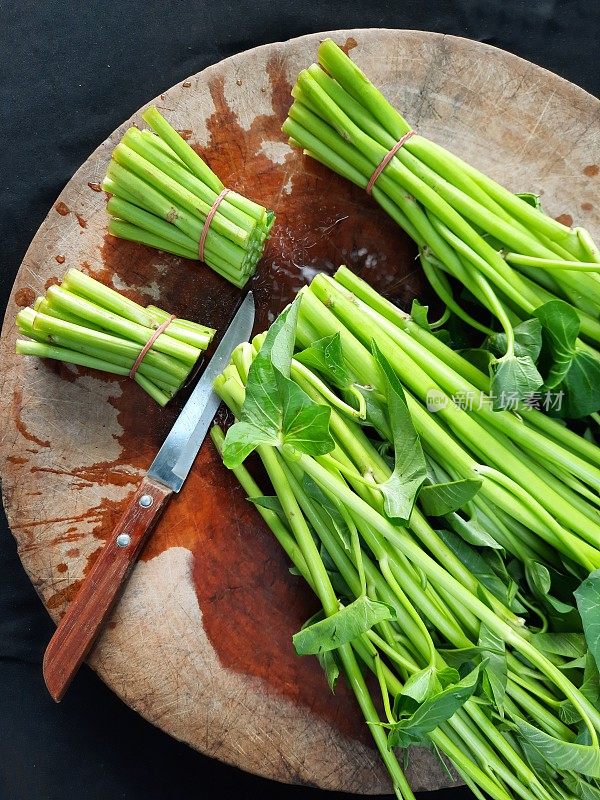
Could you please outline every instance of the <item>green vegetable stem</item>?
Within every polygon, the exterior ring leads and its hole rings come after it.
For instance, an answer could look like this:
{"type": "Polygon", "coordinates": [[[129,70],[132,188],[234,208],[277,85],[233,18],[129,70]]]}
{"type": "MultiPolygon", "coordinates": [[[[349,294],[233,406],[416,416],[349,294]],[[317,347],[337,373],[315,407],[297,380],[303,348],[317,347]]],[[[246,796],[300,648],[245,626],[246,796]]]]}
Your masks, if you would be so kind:
{"type": "Polygon", "coordinates": [[[112,289],[78,270],[71,269],[65,275],[60,285],[49,286],[45,296],[37,297],[33,308],[20,309],[16,317],[17,329],[30,340],[18,339],[16,345],[16,353],[52,359],[124,376],[129,375],[146,345],[162,324],[169,323],[152,343],[134,371],[133,379],[160,405],[164,406],[185,383],[202,353],[209,345],[214,335],[214,330],[198,323],[172,317],[168,313],[154,306],[143,307],[112,289]]]}
{"type": "Polygon", "coordinates": [[[217,273],[238,287],[242,287],[254,273],[275,219],[273,212],[231,190],[223,197],[224,185],[197,153],[162,116],[156,108],[150,107],[141,115],[153,131],[129,128],[114,151],[102,187],[111,196],[106,207],[111,219],[107,230],[113,235],[193,260],[201,259],[217,273]]]}
{"type": "MultiPolygon", "coordinates": [[[[377,178],[371,196],[417,242],[425,276],[448,309],[473,328],[492,337],[492,357],[487,361],[494,409],[506,408],[542,394],[556,416],[579,418],[600,410],[600,255],[588,232],[581,228],[572,229],[544,214],[535,195],[513,193],[448,151],[418,133],[407,138],[377,178]]],[[[373,174],[396,143],[411,130],[410,125],[334,42],[327,39],[318,48],[318,63],[300,72],[292,92],[294,100],[282,129],[292,144],[365,190],[373,174]]]]}
{"type": "Polygon", "coordinates": [[[236,417],[226,435],[217,427],[211,433],[216,447],[291,560],[293,569],[316,594],[322,609],[295,634],[291,643],[299,655],[316,655],[333,692],[341,675],[352,687],[398,797],[412,798],[395,750],[421,743],[449,761],[477,797],[561,800],[566,797],[591,798],[600,790],[600,705],[598,600],[600,596],[599,451],[595,445],[532,408],[494,411],[489,392],[494,379],[447,345],[428,324],[423,307],[414,306],[412,316],[399,310],[343,267],[332,278],[319,274],[263,335],[238,347],[214,387],[236,417]],[[260,489],[242,462],[255,450],[264,464],[269,486],[260,489]],[[476,392],[477,409],[462,409],[454,396],[459,390],[476,392]],[[362,671],[372,672],[376,690],[369,690],[362,671]],[[427,405],[432,390],[445,402],[427,405]]]}

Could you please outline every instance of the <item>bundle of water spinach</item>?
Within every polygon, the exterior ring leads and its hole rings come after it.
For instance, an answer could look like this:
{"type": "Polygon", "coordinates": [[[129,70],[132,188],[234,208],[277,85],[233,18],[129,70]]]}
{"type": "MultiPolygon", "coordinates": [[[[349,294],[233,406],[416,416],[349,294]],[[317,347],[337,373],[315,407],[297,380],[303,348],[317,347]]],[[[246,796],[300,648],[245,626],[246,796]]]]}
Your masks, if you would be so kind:
{"type": "Polygon", "coordinates": [[[292,639],[298,655],[316,654],[332,690],[341,674],[352,687],[399,798],[413,798],[395,749],[421,743],[447,758],[478,798],[556,800],[600,797],[600,704],[598,604],[600,600],[599,448],[538,411],[492,411],[488,376],[356,277],[343,268],[332,278],[319,274],[265,333],[238,347],[214,386],[237,420],[226,434],[214,427],[212,439],[292,562],[292,571],[310,584],[322,607],[292,639]],[[256,450],[270,479],[270,488],[258,486],[242,462],[256,450]],[[468,411],[452,398],[456,391],[473,391],[482,402],[468,411]],[[374,673],[379,696],[371,697],[363,672],[374,673]]]}
{"type": "Polygon", "coordinates": [[[141,114],[153,131],[130,127],[114,150],[102,188],[111,195],[106,208],[111,218],[107,229],[113,236],[143,244],[190,259],[203,261],[217,273],[238,287],[242,287],[255,272],[275,218],[272,211],[232,190],[226,189],[221,181],[200,156],[162,116],[156,108],[150,107],[141,114]]]}
{"type": "Polygon", "coordinates": [[[495,407],[501,408],[540,392],[559,396],[550,411],[559,416],[574,418],[594,413],[600,408],[600,254],[589,233],[582,228],[571,229],[543,213],[534,194],[516,195],[437,144],[413,132],[409,124],[335,43],[328,39],[319,46],[318,62],[300,73],[292,92],[294,100],[282,129],[294,146],[370,192],[376,201],[418,244],[422,267],[433,289],[455,314],[488,337],[489,365],[495,407]],[[401,143],[388,163],[386,157],[401,143]],[[472,301],[480,307],[471,313],[472,301]]]}
{"type": "Polygon", "coordinates": [[[34,356],[86,367],[122,376],[129,376],[161,406],[166,405],[189,378],[202,353],[209,345],[215,333],[214,329],[192,321],[176,318],[152,304],[145,308],[118,292],[79,270],[69,269],[59,285],[51,285],[43,296],[36,297],[33,307],[22,308],[15,317],[19,333],[30,338],[16,340],[16,352],[21,355],[34,356]]]}

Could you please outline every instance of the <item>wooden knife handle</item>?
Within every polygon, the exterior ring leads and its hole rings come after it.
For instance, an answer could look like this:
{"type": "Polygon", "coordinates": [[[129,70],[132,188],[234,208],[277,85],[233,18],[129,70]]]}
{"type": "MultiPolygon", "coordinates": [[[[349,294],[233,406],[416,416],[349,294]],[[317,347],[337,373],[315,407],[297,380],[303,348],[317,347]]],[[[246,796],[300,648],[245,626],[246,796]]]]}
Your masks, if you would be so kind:
{"type": "Polygon", "coordinates": [[[116,600],[146,540],[158,521],[173,491],[145,477],[123,514],[58,626],[45,652],[43,663],[43,672],[46,685],[55,702],[60,701],[74,676],[94,643],[116,600]]]}

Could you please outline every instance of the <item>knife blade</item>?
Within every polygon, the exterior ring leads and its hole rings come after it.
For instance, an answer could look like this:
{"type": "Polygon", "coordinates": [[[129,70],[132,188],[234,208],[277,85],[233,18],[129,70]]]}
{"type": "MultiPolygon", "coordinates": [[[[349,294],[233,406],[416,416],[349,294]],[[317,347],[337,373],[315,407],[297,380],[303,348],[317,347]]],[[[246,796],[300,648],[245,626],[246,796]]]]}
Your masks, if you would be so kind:
{"type": "Polygon", "coordinates": [[[220,402],[212,387],[214,380],[224,369],[235,347],[250,338],[255,316],[254,296],[249,292],[241,304],[204,371],[135,493],[58,626],[45,652],[43,663],[43,675],[48,690],[55,701],[60,701],[80,666],[92,647],[145,543],[156,525],[173,494],[179,492],[192,466],[220,402]]]}

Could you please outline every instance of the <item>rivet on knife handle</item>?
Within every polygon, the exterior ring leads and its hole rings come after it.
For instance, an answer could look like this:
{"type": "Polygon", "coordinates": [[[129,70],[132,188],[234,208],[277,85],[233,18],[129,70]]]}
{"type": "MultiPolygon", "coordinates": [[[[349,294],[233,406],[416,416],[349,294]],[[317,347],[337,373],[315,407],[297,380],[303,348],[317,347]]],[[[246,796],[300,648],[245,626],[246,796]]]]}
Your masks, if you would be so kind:
{"type": "Polygon", "coordinates": [[[102,626],[112,609],[125,580],[148,536],[155,527],[173,491],[146,476],[110,536],[75,598],[61,620],[47,648],[43,663],[43,673],[48,690],[55,701],[60,701],[74,676],[93,644],[102,626]]]}

